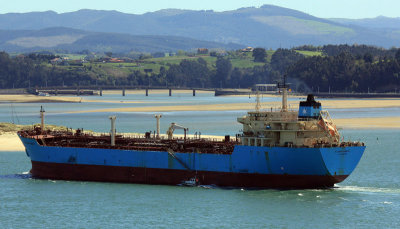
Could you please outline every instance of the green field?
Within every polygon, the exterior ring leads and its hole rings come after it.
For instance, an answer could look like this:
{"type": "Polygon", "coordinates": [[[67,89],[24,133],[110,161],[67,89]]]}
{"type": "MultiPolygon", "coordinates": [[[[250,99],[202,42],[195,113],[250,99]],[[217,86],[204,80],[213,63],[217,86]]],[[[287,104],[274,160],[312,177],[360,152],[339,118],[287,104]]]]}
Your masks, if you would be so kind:
{"type": "Polygon", "coordinates": [[[323,55],[321,51],[308,51],[300,50],[296,50],[296,52],[300,53],[307,57],[314,56],[321,56],[323,55]]]}
{"type": "MultiPolygon", "coordinates": [[[[183,60],[197,61],[200,57],[207,62],[207,66],[211,69],[215,69],[217,58],[209,55],[196,55],[192,56],[182,55],[180,56],[172,56],[146,59],[131,63],[102,63],[96,62],[90,63],[88,62],[83,64],[87,69],[89,68],[93,73],[106,76],[109,75],[113,75],[117,77],[125,77],[135,71],[139,71],[144,72],[145,69],[152,69],[152,73],[159,73],[161,67],[168,69],[170,65],[179,64],[183,60]]],[[[230,60],[234,68],[252,68],[255,66],[261,66],[266,63],[254,62],[251,52],[230,52],[224,57],[230,60]]],[[[306,56],[319,56],[323,54],[318,51],[296,51],[306,56]]],[[[57,54],[61,56],[66,56],[73,60],[83,59],[85,55],[63,54],[57,54]]],[[[274,52],[273,50],[267,50],[267,62],[269,63],[274,52]]],[[[79,66],[61,66],[61,67],[70,69],[79,68],[79,66]]]]}

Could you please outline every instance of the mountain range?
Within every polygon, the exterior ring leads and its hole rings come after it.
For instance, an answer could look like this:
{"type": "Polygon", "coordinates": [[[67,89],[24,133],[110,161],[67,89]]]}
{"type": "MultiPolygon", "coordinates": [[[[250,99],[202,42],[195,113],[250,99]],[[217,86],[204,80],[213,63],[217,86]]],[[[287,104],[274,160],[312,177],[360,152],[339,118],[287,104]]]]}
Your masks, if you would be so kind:
{"type": "Polygon", "coordinates": [[[4,50],[8,52],[29,52],[47,50],[61,52],[80,52],[84,50],[88,50],[96,52],[106,52],[110,51],[116,53],[143,52],[175,52],[178,50],[188,50],[192,51],[198,48],[223,49],[229,50],[242,48],[245,46],[231,43],[227,44],[209,41],[203,41],[185,37],[153,35],[134,35],[117,33],[94,32],[62,27],[53,27],[39,30],[0,30],[0,50],[4,50]]]}
{"type": "Polygon", "coordinates": [[[85,10],[61,14],[51,11],[41,12],[0,14],[0,49],[18,51],[40,49],[57,49],[77,50],[81,49],[115,51],[172,51],[180,49],[186,50],[201,47],[231,49],[247,46],[270,48],[291,47],[308,44],[314,45],[337,44],[362,44],[373,45],[388,48],[394,46],[399,46],[400,34],[400,19],[380,17],[369,19],[323,19],[298,11],[271,5],[265,5],[258,8],[254,7],[242,8],[230,11],[216,12],[209,10],[196,11],[192,10],[168,9],[138,15],[123,13],[115,11],[85,10]]]}

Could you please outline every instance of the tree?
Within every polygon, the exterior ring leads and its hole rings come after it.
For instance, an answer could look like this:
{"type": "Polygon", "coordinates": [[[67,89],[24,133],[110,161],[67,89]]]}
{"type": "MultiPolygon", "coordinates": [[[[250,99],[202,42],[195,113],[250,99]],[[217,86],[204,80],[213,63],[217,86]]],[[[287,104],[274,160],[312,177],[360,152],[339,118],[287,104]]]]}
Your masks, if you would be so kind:
{"type": "Polygon", "coordinates": [[[395,57],[398,63],[399,62],[400,64],[400,49],[398,49],[395,55],[395,57]]]}
{"type": "Polygon", "coordinates": [[[293,50],[284,49],[278,48],[271,57],[271,63],[270,63],[273,70],[280,71],[278,72],[283,73],[285,72],[287,68],[296,63],[300,60],[304,58],[305,57],[301,54],[293,50]]]}
{"type": "Polygon", "coordinates": [[[232,65],[229,59],[224,58],[219,56],[216,62],[216,74],[214,78],[214,86],[218,87],[219,86],[221,87],[225,85],[226,87],[226,81],[230,79],[231,74],[232,70],[232,65]]]}
{"type": "Polygon", "coordinates": [[[265,49],[263,48],[255,48],[253,51],[253,52],[252,56],[254,57],[254,61],[257,62],[266,62],[267,54],[265,49]]]}
{"type": "Polygon", "coordinates": [[[363,58],[365,62],[372,63],[373,61],[373,57],[371,53],[366,53],[363,58]]]}

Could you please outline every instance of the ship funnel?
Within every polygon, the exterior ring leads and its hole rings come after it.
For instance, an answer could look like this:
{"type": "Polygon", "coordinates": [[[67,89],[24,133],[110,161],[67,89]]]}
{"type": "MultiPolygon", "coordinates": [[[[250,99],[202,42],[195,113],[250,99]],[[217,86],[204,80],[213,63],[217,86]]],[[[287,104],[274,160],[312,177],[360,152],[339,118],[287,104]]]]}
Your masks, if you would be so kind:
{"type": "Polygon", "coordinates": [[[41,132],[43,133],[45,129],[44,119],[44,115],[45,111],[41,105],[40,115],[41,119],[41,132]]]}
{"type": "Polygon", "coordinates": [[[111,146],[115,146],[115,134],[116,136],[115,124],[116,116],[110,116],[109,118],[111,121],[111,129],[110,133],[111,137],[111,146]]]}
{"type": "Polygon", "coordinates": [[[157,133],[156,137],[157,139],[160,138],[160,118],[163,116],[160,114],[156,114],[155,117],[157,121],[156,120],[157,133]]]}
{"type": "Polygon", "coordinates": [[[301,118],[309,118],[318,119],[318,118],[320,115],[321,109],[322,111],[321,103],[316,101],[315,100],[314,96],[311,94],[309,94],[306,101],[301,101],[299,105],[298,117],[301,118]]]}

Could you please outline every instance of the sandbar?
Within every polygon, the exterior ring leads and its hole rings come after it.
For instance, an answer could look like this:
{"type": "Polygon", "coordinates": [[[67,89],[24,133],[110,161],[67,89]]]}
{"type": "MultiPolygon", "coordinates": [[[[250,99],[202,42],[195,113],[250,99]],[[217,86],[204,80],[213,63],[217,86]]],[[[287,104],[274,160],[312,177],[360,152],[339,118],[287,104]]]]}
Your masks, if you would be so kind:
{"type": "Polygon", "coordinates": [[[22,143],[16,133],[8,132],[0,135],[0,151],[24,151],[25,149],[22,143]]]}
{"type": "Polygon", "coordinates": [[[363,118],[352,118],[334,119],[335,124],[336,122],[337,127],[344,129],[400,129],[400,118],[399,116],[396,116],[392,117],[385,117],[363,118]]]}
{"type": "Polygon", "coordinates": [[[70,97],[50,96],[40,96],[28,94],[23,94],[25,95],[0,95],[0,103],[48,103],[52,103],[73,102],[79,102],[83,101],[81,97],[70,97]]]}
{"type": "MultiPolygon", "coordinates": [[[[254,103],[227,103],[223,104],[212,104],[190,105],[157,106],[139,107],[110,108],[103,109],[85,110],[69,112],[70,113],[80,113],[103,112],[159,112],[182,111],[221,111],[244,110],[254,110],[254,103]]],[[[347,109],[370,108],[379,108],[396,107],[400,107],[400,99],[370,99],[366,100],[358,99],[356,100],[326,100],[322,101],[323,108],[332,109],[347,109]]],[[[263,102],[261,108],[266,111],[275,110],[280,110],[281,102],[276,101],[274,102],[263,102]]],[[[288,101],[289,109],[297,110],[299,102],[297,101],[288,101]]]]}

